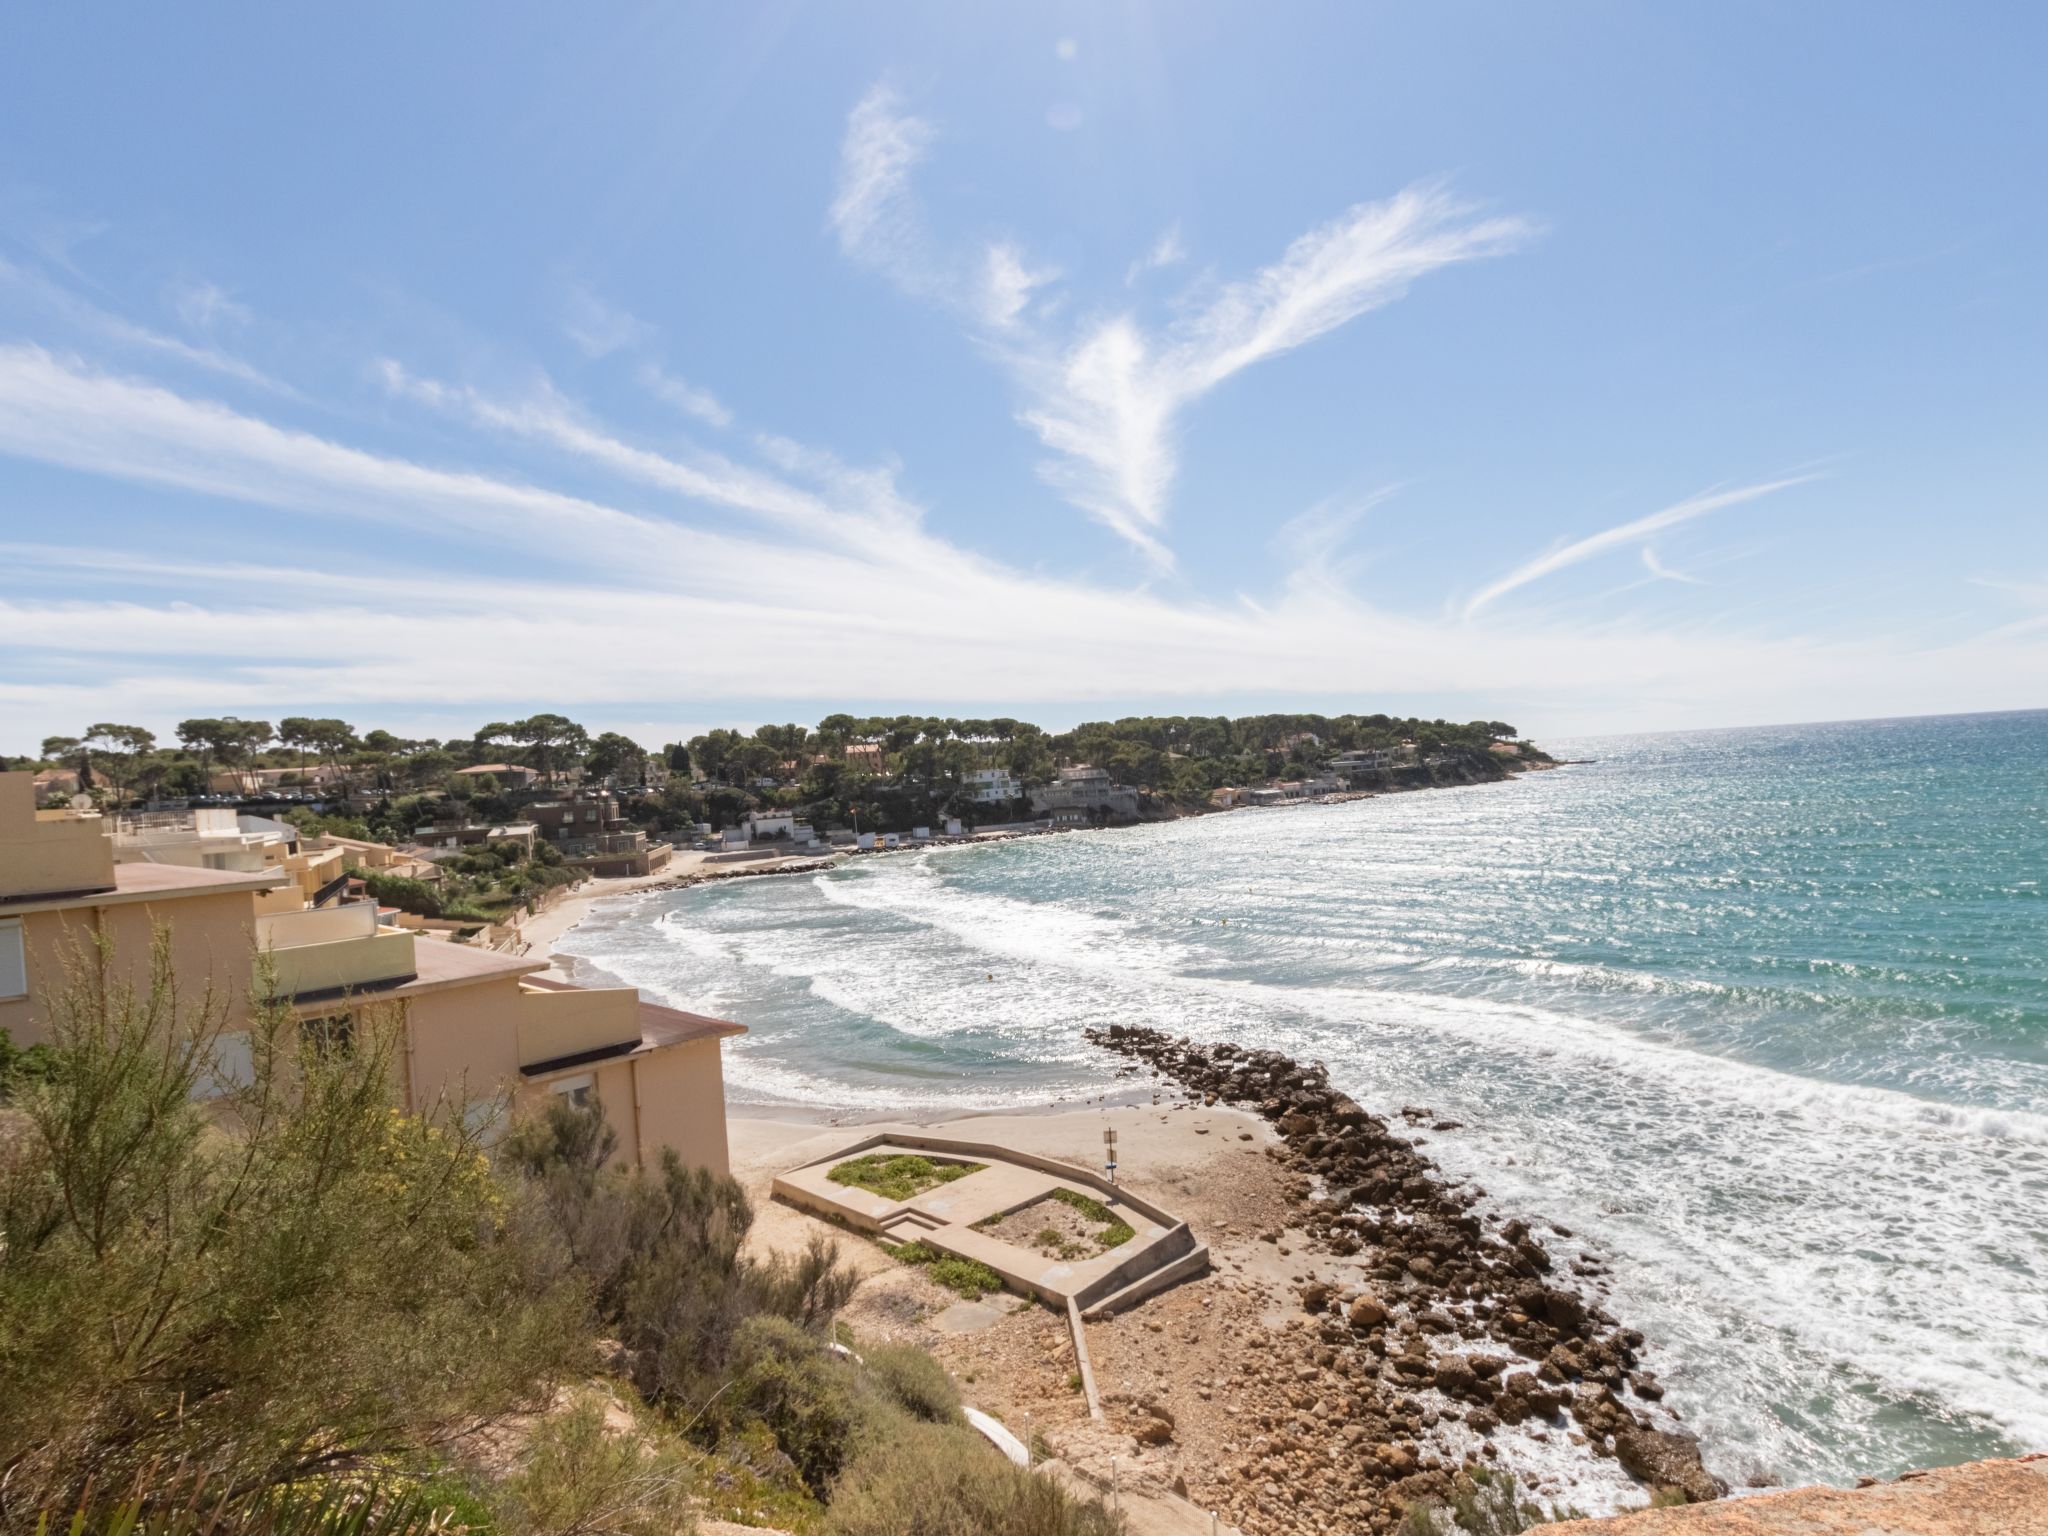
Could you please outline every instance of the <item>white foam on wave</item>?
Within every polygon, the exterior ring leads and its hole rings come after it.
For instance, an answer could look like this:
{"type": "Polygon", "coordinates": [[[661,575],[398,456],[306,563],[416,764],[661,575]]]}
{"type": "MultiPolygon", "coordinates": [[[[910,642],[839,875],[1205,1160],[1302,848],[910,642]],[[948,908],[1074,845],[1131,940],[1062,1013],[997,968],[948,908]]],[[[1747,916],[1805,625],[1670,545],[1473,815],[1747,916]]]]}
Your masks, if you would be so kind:
{"type": "MultiPolygon", "coordinates": [[[[819,907],[879,923],[865,932],[773,924],[684,940],[665,929],[697,975],[761,971],[802,981],[820,1002],[918,1037],[1008,1034],[1026,1060],[1049,1038],[1066,1047],[1090,1021],[1145,1023],[1202,1038],[1235,1038],[1329,1061],[1338,1080],[1371,1105],[1421,1095],[1469,1125],[1429,1139],[1448,1172],[1477,1179],[1513,1207],[1568,1222],[1615,1266],[1615,1309],[1652,1334],[1653,1359],[1725,1476],[1826,1476],[1883,1464],[1902,1408],[1939,1423],[1995,1425],[2018,1443],[2048,1443],[2048,1311],[2038,1277],[2048,1270],[2048,1237],[2025,1222],[2048,1189],[2048,1114],[1935,1101],[1888,1088],[1821,1080],[1639,1034],[1619,1022],[1521,1002],[1356,982],[1297,987],[1191,973],[1240,960],[1168,925],[1179,907],[1120,918],[1084,895],[1071,906],[961,889],[923,860],[817,877],[819,907]],[[949,973],[993,962],[996,985],[970,992],[949,973]]],[[[1051,1096],[1045,1088],[992,1091],[980,1081],[902,1079],[850,1088],[800,1064],[803,1054],[751,1039],[728,1068],[743,1092],[885,1108],[903,1103],[996,1108],[1051,1096]]],[[[1354,949],[1351,966],[1379,963],[1354,949]]]]}

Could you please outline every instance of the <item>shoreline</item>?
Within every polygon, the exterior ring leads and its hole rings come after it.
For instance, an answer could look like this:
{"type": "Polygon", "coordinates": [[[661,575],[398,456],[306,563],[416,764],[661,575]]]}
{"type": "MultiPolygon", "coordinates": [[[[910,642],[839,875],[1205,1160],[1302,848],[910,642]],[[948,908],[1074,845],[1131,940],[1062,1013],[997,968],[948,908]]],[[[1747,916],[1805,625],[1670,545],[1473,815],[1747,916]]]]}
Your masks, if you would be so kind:
{"type": "Polygon", "coordinates": [[[819,855],[784,855],[740,865],[706,868],[712,855],[700,850],[678,850],[661,873],[630,877],[595,877],[573,887],[558,903],[518,924],[524,954],[549,960],[552,973],[570,980],[555,954],[555,946],[588,916],[593,905],[601,900],[656,891],[686,889],[720,880],[804,874],[834,867],[852,858],[897,855],[940,848],[957,849],[1033,838],[1169,825],[1178,821],[1243,812],[1289,811],[1313,805],[1336,805],[1436,790],[1454,790],[1515,782],[1528,773],[1541,772],[1591,761],[1574,759],[1525,764],[1501,778],[1346,791],[1281,805],[1210,807],[1167,818],[1113,826],[1019,830],[937,839],[911,846],[862,850],[833,847],[819,855]]]}

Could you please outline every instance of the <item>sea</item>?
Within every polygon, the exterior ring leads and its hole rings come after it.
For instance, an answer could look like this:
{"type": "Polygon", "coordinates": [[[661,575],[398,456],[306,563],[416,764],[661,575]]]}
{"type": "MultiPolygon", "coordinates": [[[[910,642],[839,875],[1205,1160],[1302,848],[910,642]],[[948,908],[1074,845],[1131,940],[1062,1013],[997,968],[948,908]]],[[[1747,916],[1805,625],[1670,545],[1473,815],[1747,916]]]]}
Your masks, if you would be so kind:
{"type": "Polygon", "coordinates": [[[858,858],[825,874],[726,882],[605,902],[563,942],[577,970],[747,1024],[725,1068],[735,1100],[873,1110],[1070,1107],[1115,1090],[1115,1062],[1083,1041],[1089,1026],[1139,1024],[1317,1059],[1368,1109],[1423,1105],[1460,1128],[1427,1134],[1427,1154],[1487,1192],[1487,1207],[1570,1229],[1552,1249],[1606,1262],[1609,1310],[1647,1335],[1645,1355],[1715,1471],[1739,1488],[1891,1476],[1911,1468],[2048,1448],[2048,711],[1656,735],[1546,744],[1582,762],[1493,784],[1208,816],[1142,827],[858,858]]]}

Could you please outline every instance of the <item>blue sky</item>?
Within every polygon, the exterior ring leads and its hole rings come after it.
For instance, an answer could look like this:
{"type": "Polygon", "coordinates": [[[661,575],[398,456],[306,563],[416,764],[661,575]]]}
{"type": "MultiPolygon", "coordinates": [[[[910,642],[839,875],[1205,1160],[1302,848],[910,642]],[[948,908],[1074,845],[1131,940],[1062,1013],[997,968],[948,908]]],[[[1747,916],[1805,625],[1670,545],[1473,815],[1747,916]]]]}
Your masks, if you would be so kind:
{"type": "Polygon", "coordinates": [[[658,740],[841,708],[1073,720],[1106,713],[1358,708],[1509,719],[1545,735],[2048,705],[2048,199],[2043,17],[2032,6],[1086,4],[662,6],[12,7],[0,24],[0,750],[111,718],[163,729],[184,715],[320,713],[435,736],[540,707],[658,740]]]}

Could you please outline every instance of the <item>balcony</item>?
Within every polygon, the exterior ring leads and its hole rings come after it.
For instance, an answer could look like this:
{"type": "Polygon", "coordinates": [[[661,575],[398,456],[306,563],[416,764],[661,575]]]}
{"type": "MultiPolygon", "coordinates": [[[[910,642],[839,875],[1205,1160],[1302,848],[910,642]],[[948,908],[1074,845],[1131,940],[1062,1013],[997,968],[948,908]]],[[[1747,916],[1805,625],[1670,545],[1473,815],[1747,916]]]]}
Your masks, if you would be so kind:
{"type": "Polygon", "coordinates": [[[633,988],[586,988],[538,983],[530,979],[522,983],[517,1028],[517,1049],[521,1070],[530,1071],[539,1066],[626,1053],[639,1045],[641,1039],[639,995],[633,988]]]}
{"type": "Polygon", "coordinates": [[[353,903],[261,915],[256,920],[256,946],[275,972],[270,989],[273,995],[289,997],[367,990],[412,979],[417,974],[413,933],[380,927],[374,902],[353,903]]]}

